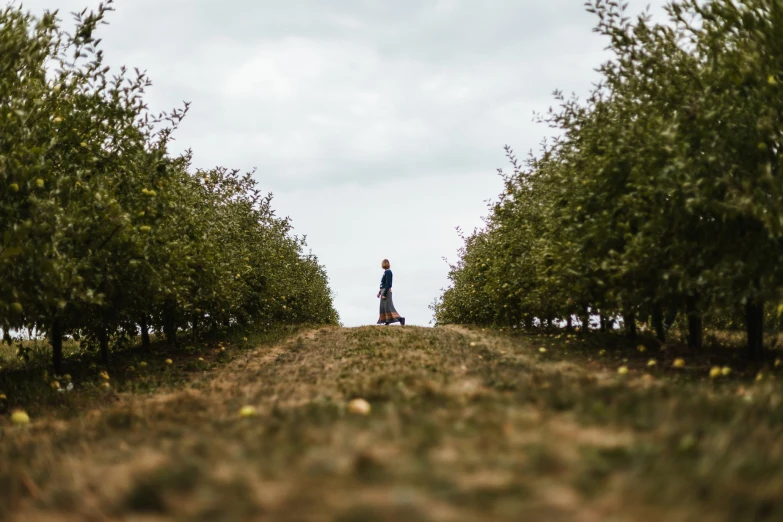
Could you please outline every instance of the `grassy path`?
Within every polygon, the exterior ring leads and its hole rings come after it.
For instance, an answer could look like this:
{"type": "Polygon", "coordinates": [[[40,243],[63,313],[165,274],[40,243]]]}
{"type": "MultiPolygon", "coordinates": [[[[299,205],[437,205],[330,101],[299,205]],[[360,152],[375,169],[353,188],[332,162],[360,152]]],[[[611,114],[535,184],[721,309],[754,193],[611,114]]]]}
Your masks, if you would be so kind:
{"type": "Polygon", "coordinates": [[[712,384],[632,369],[621,376],[612,365],[589,363],[564,342],[550,340],[544,353],[538,343],[462,328],[366,327],[351,329],[329,328],[308,331],[277,345],[253,349],[205,379],[179,390],[147,396],[119,394],[114,403],[68,421],[42,419],[21,430],[4,426],[0,432],[0,518],[30,522],[49,520],[228,521],[257,520],[391,521],[520,520],[553,521],[783,521],[783,416],[780,381],[712,384]],[[347,402],[361,396],[373,406],[369,416],[350,414],[347,402]],[[242,419],[237,412],[246,404],[255,407],[257,415],[242,419]]]}

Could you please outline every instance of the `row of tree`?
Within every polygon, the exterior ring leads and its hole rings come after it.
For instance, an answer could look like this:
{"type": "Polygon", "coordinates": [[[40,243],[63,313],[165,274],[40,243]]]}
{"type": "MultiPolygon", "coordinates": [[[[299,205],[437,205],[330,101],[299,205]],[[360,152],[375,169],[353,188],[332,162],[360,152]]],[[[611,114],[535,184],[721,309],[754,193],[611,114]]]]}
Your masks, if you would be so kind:
{"type": "Polygon", "coordinates": [[[601,316],[601,327],[620,316],[632,336],[638,320],[649,319],[660,339],[679,311],[691,347],[700,348],[705,321],[722,327],[745,324],[751,357],[762,353],[764,319],[776,319],[783,275],[783,5],[779,0],[677,0],[667,5],[667,23],[654,23],[648,13],[632,20],[624,15],[627,6],[615,1],[593,0],[585,5],[599,19],[595,30],[609,40],[612,58],[600,67],[601,81],[586,100],[566,99],[556,92],[558,106],[539,118],[559,131],[557,138],[543,146],[541,153],[520,166],[508,148],[514,172],[503,174],[506,191],[492,207],[484,228],[466,237],[458,263],[450,268],[451,285],[434,305],[436,321],[531,326],[536,318],[545,324],[561,318],[571,326],[571,317],[601,316]]]}
{"type": "Polygon", "coordinates": [[[0,326],[8,342],[11,331],[34,328],[45,331],[51,339],[56,372],[62,367],[62,337],[72,334],[97,346],[107,359],[112,336],[138,334],[147,346],[150,330],[161,331],[174,343],[179,329],[221,328],[232,324],[271,324],[277,322],[338,323],[325,271],[314,256],[304,253],[304,240],[292,235],[290,220],[277,217],[271,207],[271,196],[259,193],[251,175],[220,168],[208,171],[192,170],[189,153],[176,157],[167,152],[172,135],[188,108],[152,116],[144,103],[144,89],[150,84],[144,73],[121,70],[111,76],[94,34],[112,6],[109,0],[94,12],[77,14],[74,33],[65,33],[55,12],[37,19],[12,6],[0,11],[0,326]]]}

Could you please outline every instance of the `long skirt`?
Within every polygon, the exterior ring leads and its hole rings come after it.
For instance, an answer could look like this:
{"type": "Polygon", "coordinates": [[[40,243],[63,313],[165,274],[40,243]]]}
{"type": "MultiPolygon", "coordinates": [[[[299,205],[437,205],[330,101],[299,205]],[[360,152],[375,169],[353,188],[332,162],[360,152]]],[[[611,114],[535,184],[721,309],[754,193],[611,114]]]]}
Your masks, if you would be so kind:
{"type": "Polygon", "coordinates": [[[400,321],[400,316],[393,305],[392,292],[386,292],[386,299],[380,298],[380,315],[377,324],[387,324],[400,321]]]}

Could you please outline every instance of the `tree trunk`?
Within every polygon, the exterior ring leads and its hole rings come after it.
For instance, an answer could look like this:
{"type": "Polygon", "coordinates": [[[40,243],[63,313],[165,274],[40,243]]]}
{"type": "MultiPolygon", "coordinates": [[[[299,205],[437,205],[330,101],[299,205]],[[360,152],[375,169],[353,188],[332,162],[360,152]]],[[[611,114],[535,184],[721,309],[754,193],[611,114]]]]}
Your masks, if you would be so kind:
{"type": "Polygon", "coordinates": [[[54,319],[52,323],[50,335],[50,341],[53,351],[53,365],[55,374],[60,376],[63,372],[63,365],[62,367],[63,360],[62,337],[62,333],[60,321],[58,319],[54,319]]]}
{"type": "Polygon", "coordinates": [[[527,330],[531,330],[533,328],[534,322],[533,317],[528,315],[529,316],[525,316],[524,321],[524,325],[527,330]]]}
{"type": "Polygon", "coordinates": [[[572,316],[569,314],[566,319],[566,328],[568,332],[573,331],[573,325],[572,316]]]}
{"type": "Polygon", "coordinates": [[[194,343],[198,341],[199,335],[199,318],[197,314],[193,312],[192,319],[192,333],[193,341],[194,343]]]}
{"type": "Polygon", "coordinates": [[[662,306],[658,303],[654,303],[652,311],[652,324],[656,334],[657,339],[664,344],[666,341],[666,332],[664,327],[663,316],[663,311],[662,306]]]}
{"type": "Polygon", "coordinates": [[[174,303],[168,300],[164,303],[163,312],[163,326],[164,334],[169,345],[176,345],[177,341],[176,334],[176,326],[174,316],[174,303]]]}
{"type": "Polygon", "coordinates": [[[142,343],[142,348],[147,351],[151,350],[150,349],[151,345],[147,320],[147,316],[146,315],[141,318],[140,326],[142,343]]]}
{"type": "Polygon", "coordinates": [[[686,310],[688,322],[688,347],[695,350],[701,350],[703,343],[703,323],[701,315],[697,308],[697,301],[695,297],[691,296],[686,298],[686,310]]]}
{"type": "Polygon", "coordinates": [[[608,320],[606,316],[602,314],[598,317],[600,317],[600,332],[605,333],[607,330],[607,326],[608,320]]]}
{"type": "Polygon", "coordinates": [[[763,301],[757,300],[748,300],[745,307],[746,325],[748,348],[748,356],[752,359],[759,359],[763,353],[763,330],[764,312],[763,301]]]}
{"type": "Polygon", "coordinates": [[[100,355],[100,359],[103,364],[109,364],[109,347],[108,330],[105,322],[99,327],[99,337],[100,355]]]}
{"type": "Polygon", "coordinates": [[[584,313],[580,320],[581,320],[581,333],[585,334],[589,333],[590,325],[589,316],[589,312],[588,307],[584,307],[584,313]]]}
{"type": "Polygon", "coordinates": [[[702,333],[702,319],[700,315],[696,314],[692,314],[688,316],[688,347],[695,350],[700,350],[703,344],[702,333]]]}
{"type": "Polygon", "coordinates": [[[627,337],[631,339],[635,339],[637,335],[636,320],[635,314],[632,312],[628,312],[623,314],[623,319],[625,327],[627,337]]]}

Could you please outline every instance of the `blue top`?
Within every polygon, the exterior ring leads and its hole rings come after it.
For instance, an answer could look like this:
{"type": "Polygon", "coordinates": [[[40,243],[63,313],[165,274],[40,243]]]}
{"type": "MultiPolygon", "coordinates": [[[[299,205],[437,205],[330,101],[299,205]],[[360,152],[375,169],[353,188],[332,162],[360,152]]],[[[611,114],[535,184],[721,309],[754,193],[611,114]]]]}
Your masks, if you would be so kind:
{"type": "Polygon", "coordinates": [[[381,280],[380,289],[392,289],[392,279],[393,275],[391,270],[387,269],[384,273],[381,280]]]}

